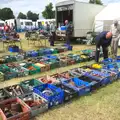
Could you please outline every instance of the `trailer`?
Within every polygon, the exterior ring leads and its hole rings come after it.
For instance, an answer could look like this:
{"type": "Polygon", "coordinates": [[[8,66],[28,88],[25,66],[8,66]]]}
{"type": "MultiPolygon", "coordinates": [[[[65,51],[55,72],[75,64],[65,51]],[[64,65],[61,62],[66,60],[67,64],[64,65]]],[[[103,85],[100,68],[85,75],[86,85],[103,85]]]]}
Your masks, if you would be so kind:
{"type": "Polygon", "coordinates": [[[16,27],[17,31],[22,31],[35,29],[34,28],[32,21],[33,20],[23,19],[8,19],[10,20],[5,20],[5,23],[6,21],[11,28],[12,23],[15,27],[16,27]]]}
{"type": "MultiPolygon", "coordinates": [[[[94,25],[94,20],[95,16],[106,6],[93,4],[82,2],[80,1],[82,0],[58,0],[60,1],[56,3],[56,23],[57,27],[61,27],[59,26],[64,25],[65,20],[67,20],[73,24],[73,33],[72,37],[75,38],[86,38],[88,32],[93,31],[94,25]]],[[[57,30],[57,33],[55,33],[59,36],[65,36],[66,33],[63,31],[57,30]]]]}
{"type": "Polygon", "coordinates": [[[4,29],[4,24],[6,23],[4,21],[0,20],[0,31],[4,29]]]}

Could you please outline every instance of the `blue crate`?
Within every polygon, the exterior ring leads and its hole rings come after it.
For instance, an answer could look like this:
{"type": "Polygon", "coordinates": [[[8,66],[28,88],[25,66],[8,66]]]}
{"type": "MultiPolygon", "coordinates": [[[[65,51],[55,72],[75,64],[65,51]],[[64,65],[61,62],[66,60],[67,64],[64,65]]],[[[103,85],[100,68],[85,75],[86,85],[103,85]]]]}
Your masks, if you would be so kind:
{"type": "Polygon", "coordinates": [[[120,71],[118,65],[117,67],[117,63],[112,63],[110,64],[105,65],[104,64],[103,69],[111,70],[109,71],[117,72],[115,73],[119,76],[117,77],[120,78],[120,71]]]}
{"type": "Polygon", "coordinates": [[[112,58],[108,58],[104,60],[103,59],[102,63],[105,64],[105,65],[113,62],[113,59],[112,58]]]}
{"type": "Polygon", "coordinates": [[[52,54],[52,50],[49,49],[45,49],[43,53],[47,55],[48,54],[52,54]]]}
{"type": "Polygon", "coordinates": [[[26,56],[29,57],[37,57],[38,56],[38,52],[36,51],[28,51],[27,53],[26,51],[26,56]]]}
{"type": "Polygon", "coordinates": [[[62,81],[62,84],[68,87],[73,89],[78,92],[78,96],[81,96],[85,95],[91,91],[91,84],[80,79],[76,77],[77,78],[72,78],[68,80],[62,81]],[[72,82],[70,81],[74,82],[75,86],[69,83],[72,82]]]}
{"type": "Polygon", "coordinates": [[[107,85],[107,84],[111,83],[111,79],[110,81],[111,76],[108,74],[106,74],[96,70],[92,70],[89,72],[85,73],[85,77],[86,76],[90,78],[94,79],[100,82],[101,84],[101,86],[107,85]]]}
{"type": "Polygon", "coordinates": [[[56,56],[50,55],[48,55],[44,57],[47,57],[49,59],[58,59],[58,57],[56,56]]]}
{"type": "Polygon", "coordinates": [[[61,104],[63,103],[64,99],[64,92],[61,88],[57,88],[56,86],[49,84],[43,84],[41,85],[33,88],[35,89],[33,89],[34,93],[35,93],[41,96],[47,100],[48,100],[49,104],[49,108],[50,108],[56,105],[61,104]],[[53,93],[50,95],[45,94],[45,89],[47,91],[49,90],[53,93]]]}

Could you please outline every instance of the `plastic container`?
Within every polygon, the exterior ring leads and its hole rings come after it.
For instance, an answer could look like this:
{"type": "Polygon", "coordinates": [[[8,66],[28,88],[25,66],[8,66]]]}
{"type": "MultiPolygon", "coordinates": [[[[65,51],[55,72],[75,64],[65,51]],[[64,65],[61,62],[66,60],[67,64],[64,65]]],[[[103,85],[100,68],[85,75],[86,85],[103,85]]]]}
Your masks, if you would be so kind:
{"type": "Polygon", "coordinates": [[[23,96],[22,100],[26,103],[31,112],[31,118],[37,116],[39,114],[44,112],[48,110],[48,101],[42,97],[37,94],[32,92],[33,93],[26,94],[28,95],[23,96]]]}
{"type": "Polygon", "coordinates": [[[112,58],[108,58],[102,61],[102,63],[106,65],[107,64],[109,64],[113,62],[113,59],[112,58]]]}
{"type": "Polygon", "coordinates": [[[23,101],[18,98],[12,98],[14,99],[10,99],[0,102],[0,107],[2,111],[2,114],[5,114],[3,115],[2,116],[3,119],[1,120],[29,120],[30,118],[30,110],[23,101]]]}
{"type": "Polygon", "coordinates": [[[39,81],[44,84],[48,83],[49,84],[54,84],[55,85],[60,83],[60,81],[59,81],[54,78],[50,76],[46,76],[38,78],[39,81]]]}
{"type": "Polygon", "coordinates": [[[97,81],[101,82],[101,86],[104,86],[110,83],[111,83],[111,76],[108,74],[103,73],[96,70],[92,70],[89,72],[85,73],[85,77],[86,76],[95,80],[99,80],[97,81]]]}
{"type": "Polygon", "coordinates": [[[59,85],[55,85],[60,88],[64,91],[64,102],[66,102],[72,99],[73,98],[77,97],[78,95],[76,91],[62,84],[57,84],[59,85]]]}
{"type": "Polygon", "coordinates": [[[56,105],[61,104],[63,103],[64,97],[64,93],[62,89],[58,88],[55,86],[51,84],[45,84],[35,87],[34,88],[34,92],[39,95],[46,99],[47,101],[48,99],[49,107],[50,108],[56,105]]]}
{"type": "Polygon", "coordinates": [[[23,87],[18,84],[19,85],[15,85],[9,86],[4,88],[4,90],[9,96],[14,97],[22,97],[24,95],[29,93],[31,91],[27,89],[27,90],[23,88],[23,87]]]}
{"type": "Polygon", "coordinates": [[[91,84],[89,84],[89,83],[79,79],[80,78],[74,78],[64,81],[62,81],[62,84],[70,88],[71,88],[77,92],[78,92],[78,96],[82,96],[88,94],[91,90],[91,84]]]}
{"type": "Polygon", "coordinates": [[[21,85],[24,90],[25,88],[25,91],[29,90],[27,91],[33,91],[33,88],[42,84],[39,80],[35,79],[30,79],[32,80],[27,80],[20,83],[20,87],[21,85]]]}

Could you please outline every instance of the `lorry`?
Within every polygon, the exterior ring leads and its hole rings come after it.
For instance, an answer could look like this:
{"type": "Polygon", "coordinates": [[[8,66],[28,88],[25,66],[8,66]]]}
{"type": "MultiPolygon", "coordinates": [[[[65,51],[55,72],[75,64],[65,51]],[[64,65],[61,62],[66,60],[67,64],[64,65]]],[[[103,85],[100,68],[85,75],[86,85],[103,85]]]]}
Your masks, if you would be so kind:
{"type": "MultiPolygon", "coordinates": [[[[62,25],[64,25],[65,20],[67,20],[73,24],[73,32],[72,36],[74,39],[77,38],[86,38],[88,32],[89,32],[93,31],[94,27],[94,22],[95,16],[106,6],[101,5],[93,4],[82,2],[80,1],[82,0],[58,0],[60,1],[56,3],[56,26],[59,27],[62,25]]],[[[61,37],[65,36],[66,33],[63,31],[57,30],[56,34],[58,35],[56,36],[63,36],[61,37]]]]}
{"type": "Polygon", "coordinates": [[[21,31],[34,29],[34,27],[32,21],[33,20],[23,19],[8,19],[10,20],[5,20],[5,23],[6,21],[11,28],[12,23],[15,27],[16,27],[17,31],[21,31]]]}

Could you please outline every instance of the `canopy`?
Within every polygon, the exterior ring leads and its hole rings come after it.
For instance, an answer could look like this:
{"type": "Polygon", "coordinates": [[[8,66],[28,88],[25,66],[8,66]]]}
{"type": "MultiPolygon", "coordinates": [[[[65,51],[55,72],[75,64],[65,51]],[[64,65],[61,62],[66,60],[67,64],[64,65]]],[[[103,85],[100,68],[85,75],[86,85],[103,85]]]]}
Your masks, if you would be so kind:
{"type": "Polygon", "coordinates": [[[120,21],[120,3],[112,3],[108,5],[100,12],[100,13],[95,16],[95,21],[99,21],[112,20],[119,19],[120,21]]]}

